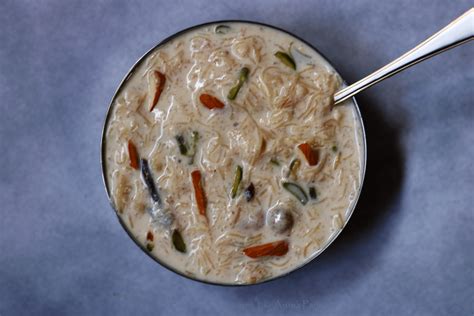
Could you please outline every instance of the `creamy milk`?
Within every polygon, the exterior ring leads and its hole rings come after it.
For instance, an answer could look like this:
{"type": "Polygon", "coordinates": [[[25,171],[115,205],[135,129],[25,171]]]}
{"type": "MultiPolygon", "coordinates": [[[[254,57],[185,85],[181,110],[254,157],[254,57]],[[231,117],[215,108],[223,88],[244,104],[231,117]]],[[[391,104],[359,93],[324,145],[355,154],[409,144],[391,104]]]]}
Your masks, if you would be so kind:
{"type": "Polygon", "coordinates": [[[208,25],[183,33],[157,48],[136,67],[113,102],[105,136],[105,177],[114,207],[128,229],[150,254],[166,265],[179,272],[204,281],[231,284],[256,283],[289,272],[317,255],[338,233],[346,223],[358,196],[364,169],[364,147],[361,124],[355,105],[351,102],[332,108],[332,95],[340,88],[341,80],[328,63],[310,47],[290,35],[268,27],[245,23],[227,23],[226,26],[208,25]],[[134,170],[130,164],[129,140],[135,146],[138,158],[147,160],[151,178],[161,203],[153,199],[143,174],[143,164],[134,170]],[[191,174],[194,170],[201,174],[200,186],[206,200],[205,213],[201,212],[191,174]],[[233,100],[228,98],[230,90],[237,85],[243,67],[249,70],[233,100]],[[202,102],[202,94],[217,99],[223,107],[210,109],[202,102]],[[277,242],[262,249],[252,247],[277,242]],[[301,145],[310,147],[310,158],[301,145]],[[239,168],[242,172],[240,181],[235,179],[239,168]],[[157,100],[157,88],[163,90],[157,100]]]}

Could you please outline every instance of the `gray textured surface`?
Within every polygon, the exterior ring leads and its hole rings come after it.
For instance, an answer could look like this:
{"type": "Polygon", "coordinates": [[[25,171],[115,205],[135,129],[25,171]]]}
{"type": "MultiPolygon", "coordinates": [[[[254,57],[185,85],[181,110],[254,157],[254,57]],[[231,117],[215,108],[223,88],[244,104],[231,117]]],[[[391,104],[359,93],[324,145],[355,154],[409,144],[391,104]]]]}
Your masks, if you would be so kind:
{"type": "Polygon", "coordinates": [[[259,286],[243,288],[223,288],[192,282],[161,268],[138,249],[123,231],[108,204],[102,184],[99,160],[99,145],[102,123],[109,101],[121,79],[135,60],[161,39],[183,28],[209,20],[241,18],[269,23],[289,30],[314,44],[331,59],[347,81],[352,82],[404,52],[469,8],[469,1],[272,1],[155,1],[145,4],[132,1],[0,1],[0,149],[2,165],[0,172],[0,315],[134,314],[167,315],[243,315],[248,314],[293,315],[474,315],[473,195],[474,187],[473,67],[474,44],[465,45],[421,64],[365,92],[359,97],[368,135],[368,171],[361,200],[348,227],[330,248],[313,263],[285,278],[259,286]]]}

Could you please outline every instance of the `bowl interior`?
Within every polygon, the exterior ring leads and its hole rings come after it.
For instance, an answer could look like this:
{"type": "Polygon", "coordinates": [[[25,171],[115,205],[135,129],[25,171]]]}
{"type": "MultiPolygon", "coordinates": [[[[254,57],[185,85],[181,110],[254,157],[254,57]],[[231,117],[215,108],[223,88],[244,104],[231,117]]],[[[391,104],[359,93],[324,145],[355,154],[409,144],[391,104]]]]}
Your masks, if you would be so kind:
{"type": "MultiPolygon", "coordinates": [[[[324,56],[319,50],[309,43],[295,35],[287,31],[274,26],[258,22],[242,20],[221,20],[197,25],[187,28],[172,35],[157,44],[141,57],[131,68],[119,85],[109,105],[102,129],[101,150],[101,155],[102,177],[108,199],[110,204],[114,210],[120,223],[131,239],[150,257],[164,267],[186,278],[208,284],[228,286],[243,286],[259,284],[280,278],[304,266],[312,261],[331,245],[344,228],[349,220],[357,204],[363,185],[365,175],[367,156],[365,131],[361,114],[355,97],[347,101],[346,105],[352,102],[350,106],[354,106],[362,138],[361,159],[360,184],[357,194],[348,212],[342,228],[332,235],[323,248],[316,252],[299,265],[286,273],[282,274],[250,284],[219,283],[192,277],[183,273],[155,257],[151,255],[139,241],[135,237],[119,215],[114,206],[108,181],[105,159],[106,130],[111,116],[113,105],[117,96],[121,93],[127,82],[132,76],[137,68],[158,48],[179,36],[187,32],[203,27],[221,24],[238,23],[246,23],[270,28],[284,33],[302,42],[315,51],[323,60],[327,62],[338,75],[342,77],[338,71],[333,66],[329,59],[324,56]]],[[[342,86],[346,85],[344,80],[342,86]]]]}

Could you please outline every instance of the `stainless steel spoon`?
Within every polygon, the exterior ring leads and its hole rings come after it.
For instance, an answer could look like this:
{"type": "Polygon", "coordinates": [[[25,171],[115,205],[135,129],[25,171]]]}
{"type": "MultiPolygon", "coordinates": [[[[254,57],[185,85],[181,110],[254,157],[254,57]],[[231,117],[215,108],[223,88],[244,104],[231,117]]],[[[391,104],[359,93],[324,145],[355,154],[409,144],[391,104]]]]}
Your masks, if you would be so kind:
{"type": "Polygon", "coordinates": [[[414,48],[395,60],[383,67],[355,83],[340,90],[334,96],[334,105],[338,104],[371,86],[407,68],[431,57],[474,39],[474,8],[472,8],[444,28],[414,48]]]}

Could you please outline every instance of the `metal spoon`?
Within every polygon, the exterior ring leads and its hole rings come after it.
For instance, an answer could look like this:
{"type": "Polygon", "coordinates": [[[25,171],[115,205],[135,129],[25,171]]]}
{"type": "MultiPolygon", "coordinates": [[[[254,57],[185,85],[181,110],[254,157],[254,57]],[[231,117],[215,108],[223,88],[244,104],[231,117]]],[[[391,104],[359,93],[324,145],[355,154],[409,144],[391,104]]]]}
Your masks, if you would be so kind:
{"type": "Polygon", "coordinates": [[[444,28],[414,48],[395,60],[364,78],[349,86],[337,92],[334,96],[334,105],[338,104],[371,86],[407,68],[431,57],[474,39],[474,8],[472,8],[456,19],[444,28]]]}

